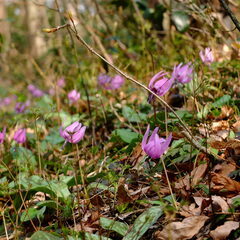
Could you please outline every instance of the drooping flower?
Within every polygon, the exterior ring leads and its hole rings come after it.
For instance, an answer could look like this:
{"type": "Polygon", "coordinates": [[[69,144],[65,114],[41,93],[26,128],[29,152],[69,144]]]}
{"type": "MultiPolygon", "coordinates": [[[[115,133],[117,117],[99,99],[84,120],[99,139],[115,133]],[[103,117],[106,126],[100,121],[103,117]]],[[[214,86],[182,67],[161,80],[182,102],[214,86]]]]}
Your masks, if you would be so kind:
{"type": "Polygon", "coordinates": [[[30,101],[25,101],[27,102],[17,102],[15,106],[15,109],[16,113],[23,113],[30,104],[30,101]]]}
{"type": "Polygon", "coordinates": [[[211,49],[209,48],[205,48],[205,49],[200,51],[199,54],[201,59],[204,64],[209,65],[214,61],[214,57],[211,49]]]}
{"type": "Polygon", "coordinates": [[[74,143],[74,144],[79,142],[84,136],[86,128],[86,126],[84,126],[80,123],[77,121],[73,123],[72,124],[65,128],[65,130],[62,130],[62,126],[60,129],[60,136],[64,138],[66,142],[74,143]]]}
{"type": "Polygon", "coordinates": [[[172,78],[177,82],[184,84],[190,82],[192,80],[193,68],[191,65],[191,63],[188,63],[184,65],[181,62],[179,65],[175,66],[172,74],[172,78]]]}
{"type": "Polygon", "coordinates": [[[44,93],[43,91],[39,89],[35,86],[33,84],[29,84],[31,85],[28,85],[28,89],[31,94],[35,97],[41,97],[45,94],[44,93]]]}
{"type": "MultiPolygon", "coordinates": [[[[160,72],[154,75],[150,81],[149,86],[148,84],[149,89],[150,89],[159,96],[163,96],[164,95],[168,92],[171,87],[173,83],[173,78],[169,79],[164,76],[168,73],[163,72],[165,71],[160,71],[160,72]]],[[[149,100],[149,102],[153,100],[152,99],[155,97],[152,95],[150,95],[149,100]]]]}
{"type": "Polygon", "coordinates": [[[142,142],[142,148],[146,154],[152,158],[153,159],[157,159],[161,157],[168,148],[172,138],[172,134],[169,135],[167,139],[160,138],[157,133],[159,128],[155,128],[152,134],[148,140],[148,138],[150,130],[150,126],[148,125],[146,132],[144,135],[142,142]]]}
{"type": "Polygon", "coordinates": [[[107,90],[114,90],[119,88],[123,85],[125,81],[123,77],[119,75],[115,75],[114,77],[109,76],[105,74],[100,74],[98,78],[98,83],[99,85],[107,90]]]}
{"type": "Polygon", "coordinates": [[[20,129],[18,129],[14,134],[14,135],[13,139],[17,142],[19,143],[23,143],[26,142],[26,129],[24,128],[20,129]]]}
{"type": "Polygon", "coordinates": [[[80,95],[79,91],[78,93],[75,89],[71,91],[68,93],[68,98],[71,104],[72,103],[73,103],[79,100],[80,96],[80,95]]]}
{"type": "Polygon", "coordinates": [[[2,132],[0,132],[0,144],[2,144],[4,142],[6,130],[6,127],[4,127],[2,132]]]}

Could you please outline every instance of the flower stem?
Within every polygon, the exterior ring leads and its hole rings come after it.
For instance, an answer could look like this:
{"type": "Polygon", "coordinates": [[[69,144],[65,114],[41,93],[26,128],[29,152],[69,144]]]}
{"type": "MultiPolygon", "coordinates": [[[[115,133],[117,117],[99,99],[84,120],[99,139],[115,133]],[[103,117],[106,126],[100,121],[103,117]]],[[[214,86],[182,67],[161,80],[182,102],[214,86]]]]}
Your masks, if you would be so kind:
{"type": "Polygon", "coordinates": [[[165,164],[162,158],[163,157],[160,158],[163,166],[167,181],[170,192],[173,202],[174,205],[177,210],[178,208],[177,203],[173,194],[173,193],[170,182],[168,176],[165,164]]]}
{"type": "Polygon", "coordinates": [[[88,193],[86,187],[85,181],[84,178],[84,174],[80,161],[79,155],[79,151],[78,144],[76,144],[77,154],[77,158],[79,163],[80,175],[82,183],[84,190],[85,198],[88,199],[89,199],[88,193]]]}

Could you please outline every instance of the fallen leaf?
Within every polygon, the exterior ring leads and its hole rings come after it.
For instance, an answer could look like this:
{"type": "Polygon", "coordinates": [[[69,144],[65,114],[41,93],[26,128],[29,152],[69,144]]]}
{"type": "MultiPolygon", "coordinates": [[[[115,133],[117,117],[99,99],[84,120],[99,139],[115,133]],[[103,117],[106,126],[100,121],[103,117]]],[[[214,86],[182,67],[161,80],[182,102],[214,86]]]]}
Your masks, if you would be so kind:
{"type": "Polygon", "coordinates": [[[155,234],[155,239],[158,240],[174,239],[175,240],[185,240],[190,239],[199,232],[199,230],[203,227],[205,223],[208,218],[207,216],[193,216],[191,217],[186,218],[181,222],[173,222],[165,226],[163,230],[161,231],[157,231],[155,234]]]}
{"type": "Polygon", "coordinates": [[[210,198],[196,197],[194,197],[194,199],[196,203],[199,207],[200,210],[201,208],[201,212],[205,210],[206,211],[212,211],[211,206],[213,206],[214,210],[217,211],[224,212],[228,213],[229,206],[228,204],[223,197],[213,195],[211,198],[212,200],[212,205],[210,198]]]}
{"type": "Polygon", "coordinates": [[[117,192],[117,198],[118,204],[128,203],[133,201],[133,199],[130,195],[130,193],[128,189],[127,184],[125,184],[125,180],[122,178],[119,179],[119,184],[117,192]]]}
{"type": "Polygon", "coordinates": [[[221,109],[221,113],[218,117],[218,119],[225,119],[231,116],[234,112],[233,108],[229,107],[231,106],[224,105],[221,109]]]}
{"type": "Polygon", "coordinates": [[[196,204],[195,203],[191,203],[193,204],[187,205],[182,206],[179,212],[180,215],[186,217],[196,216],[200,215],[201,210],[200,208],[196,208],[196,204]]]}
{"type": "Polygon", "coordinates": [[[221,130],[224,130],[229,129],[229,122],[227,121],[221,120],[223,121],[212,122],[212,131],[217,132],[221,130]]]}
{"type": "Polygon", "coordinates": [[[236,170],[236,168],[235,164],[234,164],[230,162],[226,161],[220,164],[218,164],[213,168],[213,172],[220,174],[224,176],[227,176],[228,177],[230,173],[236,170]]]}
{"type": "Polygon", "coordinates": [[[216,173],[212,173],[212,183],[214,183],[214,186],[213,184],[212,188],[215,192],[218,191],[223,191],[224,189],[224,193],[229,193],[227,192],[235,193],[237,193],[236,194],[240,192],[240,183],[230,178],[216,173]]]}
{"type": "Polygon", "coordinates": [[[207,164],[205,163],[200,165],[194,169],[192,171],[190,175],[188,174],[182,178],[181,178],[175,183],[175,187],[176,189],[180,189],[184,188],[186,190],[190,190],[190,183],[193,188],[203,177],[204,176],[207,169],[207,164]]]}
{"type": "Polygon", "coordinates": [[[228,221],[226,222],[222,225],[218,227],[214,230],[210,232],[210,236],[214,239],[212,240],[223,240],[227,239],[227,238],[231,232],[231,231],[236,229],[239,228],[239,222],[233,221],[228,221]]]}
{"type": "Polygon", "coordinates": [[[232,125],[233,127],[234,132],[240,132],[240,117],[237,117],[236,119],[237,121],[232,125]]]}

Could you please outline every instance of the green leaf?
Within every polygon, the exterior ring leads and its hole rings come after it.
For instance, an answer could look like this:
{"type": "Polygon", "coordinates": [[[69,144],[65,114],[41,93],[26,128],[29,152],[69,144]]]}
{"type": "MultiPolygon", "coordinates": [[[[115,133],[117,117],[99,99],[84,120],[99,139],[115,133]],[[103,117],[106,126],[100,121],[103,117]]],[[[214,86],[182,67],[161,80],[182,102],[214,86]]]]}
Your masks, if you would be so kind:
{"type": "Polygon", "coordinates": [[[31,237],[30,240],[63,240],[63,238],[60,238],[51,234],[47,232],[39,231],[35,232],[31,237]]]}
{"type": "Polygon", "coordinates": [[[133,140],[138,139],[139,134],[135,132],[133,132],[129,129],[117,129],[112,132],[117,136],[120,137],[123,142],[127,143],[131,143],[133,140]]]}
{"type": "Polygon", "coordinates": [[[174,23],[178,31],[182,33],[186,31],[189,28],[190,24],[190,19],[188,15],[187,16],[186,12],[182,11],[174,11],[172,14],[172,20],[174,23]]]}
{"type": "Polygon", "coordinates": [[[229,95],[225,95],[223,96],[218,99],[213,103],[211,104],[213,108],[214,107],[221,107],[226,104],[229,103],[230,99],[231,101],[231,96],[229,95]]]}
{"type": "Polygon", "coordinates": [[[102,227],[107,230],[111,230],[116,232],[123,236],[125,236],[127,233],[129,228],[127,224],[121,223],[121,222],[106,218],[102,217],[100,219],[100,223],[101,227],[102,227]]]}
{"type": "Polygon", "coordinates": [[[142,121],[142,120],[145,121],[147,117],[147,115],[143,113],[138,113],[131,108],[127,106],[124,106],[122,109],[122,113],[125,118],[130,122],[134,122],[138,123],[142,121]]]}
{"type": "Polygon", "coordinates": [[[45,200],[47,201],[42,201],[37,203],[36,206],[41,207],[45,206],[46,207],[54,209],[61,208],[61,206],[60,206],[55,202],[57,201],[49,200],[45,200]]]}
{"type": "Polygon", "coordinates": [[[51,180],[49,184],[49,188],[55,193],[57,197],[65,199],[67,199],[70,195],[71,194],[66,183],[59,181],[55,180],[51,180]]]}
{"type": "Polygon", "coordinates": [[[67,184],[61,181],[54,180],[48,181],[47,181],[36,175],[32,175],[34,176],[28,177],[20,176],[19,182],[25,190],[30,191],[40,191],[46,193],[47,193],[53,196],[57,196],[58,198],[62,198],[65,200],[70,196],[70,192],[69,192],[67,184]]]}
{"type": "Polygon", "coordinates": [[[47,137],[46,135],[45,141],[50,143],[54,145],[61,143],[63,143],[65,141],[64,138],[61,137],[59,131],[59,129],[55,129],[53,130],[52,130],[50,134],[47,137]]]}
{"type": "Polygon", "coordinates": [[[36,102],[36,109],[38,113],[48,113],[53,111],[54,107],[53,100],[49,96],[45,94],[43,97],[37,99],[36,102]]]}
{"type": "Polygon", "coordinates": [[[36,166],[37,164],[36,159],[34,155],[31,150],[28,149],[23,147],[16,147],[11,149],[10,151],[12,155],[16,162],[16,164],[20,169],[27,170],[31,169],[33,170],[36,166]]]}
{"type": "Polygon", "coordinates": [[[41,219],[45,216],[43,215],[46,209],[45,205],[44,207],[40,208],[42,209],[30,208],[28,209],[23,212],[20,218],[21,222],[25,222],[35,218],[41,219]]]}
{"type": "Polygon", "coordinates": [[[84,238],[83,236],[81,236],[77,238],[78,237],[67,236],[67,240],[112,240],[111,238],[103,237],[105,236],[100,236],[98,235],[85,232],[84,234],[84,238]]]}
{"type": "Polygon", "coordinates": [[[151,207],[141,214],[135,221],[132,228],[129,232],[122,240],[137,240],[141,238],[144,234],[157,220],[162,214],[163,212],[161,207],[151,207]]]}

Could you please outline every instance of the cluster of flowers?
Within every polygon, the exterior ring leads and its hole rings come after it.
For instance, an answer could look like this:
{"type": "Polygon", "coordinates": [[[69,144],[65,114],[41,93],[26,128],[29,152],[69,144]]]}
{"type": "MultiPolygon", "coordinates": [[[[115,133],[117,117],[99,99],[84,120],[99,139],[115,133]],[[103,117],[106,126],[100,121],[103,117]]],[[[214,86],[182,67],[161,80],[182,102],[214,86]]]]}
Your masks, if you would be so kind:
{"type": "Polygon", "coordinates": [[[115,90],[121,87],[124,83],[124,78],[122,76],[118,75],[116,75],[113,77],[110,76],[105,74],[100,74],[98,78],[98,84],[103,88],[107,90],[115,90]]]}
{"type": "MultiPolygon", "coordinates": [[[[167,93],[174,83],[178,83],[185,84],[191,81],[192,80],[193,68],[190,62],[184,65],[181,62],[179,65],[175,66],[171,75],[171,79],[166,77],[167,73],[163,71],[160,72],[153,76],[153,77],[150,81],[149,85],[149,89],[159,96],[163,96],[167,93]]],[[[211,50],[210,48],[206,48],[205,50],[200,51],[199,55],[204,64],[209,65],[214,61],[213,55],[211,50]]],[[[149,99],[149,101],[151,101],[155,98],[152,94],[149,99]]]]}
{"type": "MultiPolygon", "coordinates": [[[[20,128],[22,129],[18,129],[14,134],[13,139],[14,140],[18,143],[22,143],[26,142],[26,129],[24,128],[20,128]]],[[[0,132],[0,143],[2,144],[4,141],[6,133],[6,128],[5,126],[2,132],[0,132]]]]}
{"type": "MultiPolygon", "coordinates": [[[[174,82],[184,84],[190,82],[192,78],[193,68],[190,63],[184,65],[181,63],[174,67],[172,74],[170,79],[166,78],[167,73],[162,71],[158,73],[150,80],[149,87],[151,90],[159,96],[164,96],[172,86],[174,82]]],[[[157,159],[161,157],[168,148],[171,142],[172,138],[172,133],[165,139],[159,137],[158,132],[159,128],[157,127],[155,128],[150,137],[149,138],[150,128],[149,124],[142,140],[142,148],[145,153],[153,159],[157,159]]],[[[60,131],[60,136],[65,139],[65,144],[68,142],[74,144],[76,144],[82,140],[85,134],[86,126],[83,126],[80,122],[76,121],[64,129],[61,126],[60,131]]],[[[107,90],[114,90],[120,88],[124,83],[124,79],[119,75],[112,77],[105,74],[101,74],[98,79],[98,84],[107,90]]],[[[200,52],[201,59],[206,65],[210,65],[214,60],[212,52],[210,48],[206,48],[206,49],[200,52]]],[[[13,139],[18,143],[23,143],[27,141],[26,134],[26,128],[22,128],[15,131],[13,139]]],[[[70,104],[76,102],[80,97],[80,93],[74,89],[68,93],[68,97],[70,104]]],[[[28,89],[34,97],[41,97],[45,93],[33,85],[29,85],[28,89]]],[[[28,101],[24,103],[17,103],[15,108],[17,112],[21,113],[31,103],[28,101]]],[[[5,127],[1,133],[0,131],[0,143],[4,142],[6,131],[5,127]]],[[[57,87],[65,87],[65,82],[62,77],[57,83],[57,87]]],[[[151,96],[151,101],[154,96],[151,96]]]]}

